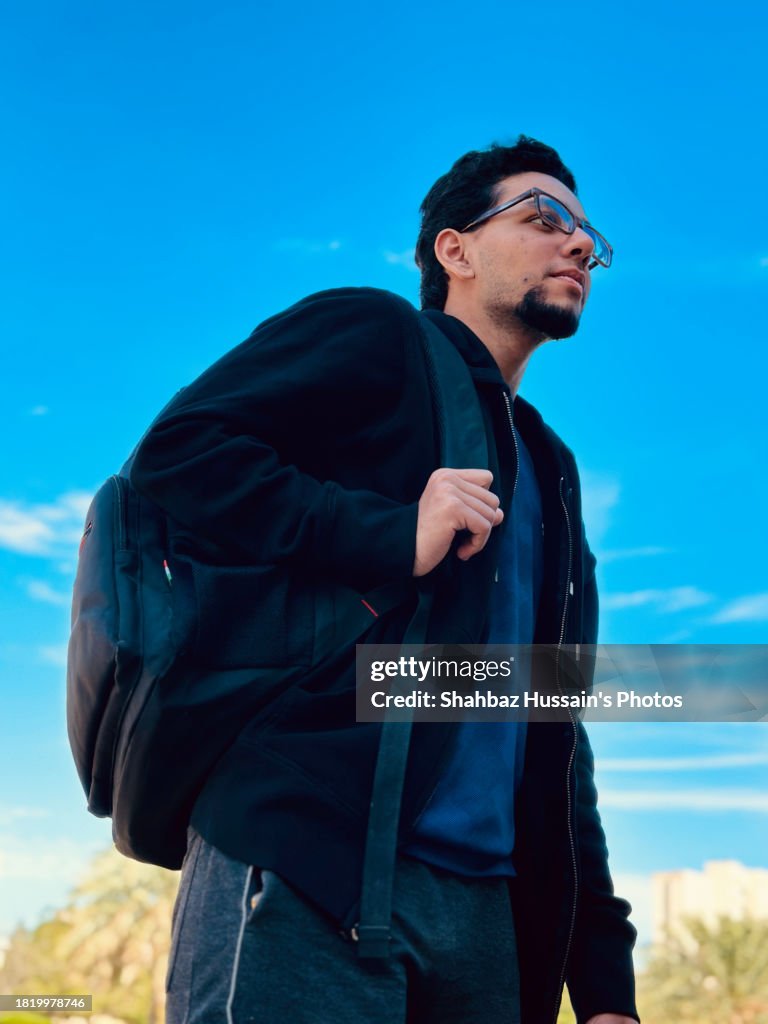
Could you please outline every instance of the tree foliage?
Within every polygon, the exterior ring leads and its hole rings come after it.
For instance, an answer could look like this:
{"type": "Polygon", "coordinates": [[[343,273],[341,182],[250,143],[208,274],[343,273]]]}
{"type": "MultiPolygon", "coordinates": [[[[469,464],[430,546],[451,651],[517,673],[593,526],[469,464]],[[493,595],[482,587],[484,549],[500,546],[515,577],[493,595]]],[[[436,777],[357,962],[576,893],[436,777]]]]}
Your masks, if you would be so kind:
{"type": "Polygon", "coordinates": [[[112,849],[96,857],[83,881],[72,891],[68,904],[34,929],[19,928],[12,936],[0,974],[0,991],[45,994],[93,994],[93,1010],[132,1024],[163,1024],[165,993],[164,983],[170,940],[171,913],[179,878],[178,873],[128,860],[112,849]]]}
{"type": "Polygon", "coordinates": [[[667,1024],[672,1020],[681,1024],[768,1024],[768,920],[760,919],[737,920],[722,916],[712,927],[697,919],[687,919],[685,933],[671,938],[654,952],[640,981],[640,1011],[644,1024],[667,1024]]]}
{"type": "MultiPolygon", "coordinates": [[[[113,1020],[114,1024],[164,1024],[165,978],[170,940],[171,915],[179,878],[177,873],[127,860],[111,849],[96,858],[79,886],[73,890],[66,905],[34,929],[20,928],[12,935],[0,973],[0,991],[36,994],[93,994],[94,1014],[90,1022],[113,1020]]],[[[685,924],[688,931],[655,948],[638,984],[638,1005],[645,1024],[768,1024],[768,921],[721,918],[714,927],[693,918],[685,924]]],[[[566,995],[557,1024],[571,1024],[575,1020],[566,995]]],[[[0,1012],[0,1024],[8,1019],[0,1012]]]]}

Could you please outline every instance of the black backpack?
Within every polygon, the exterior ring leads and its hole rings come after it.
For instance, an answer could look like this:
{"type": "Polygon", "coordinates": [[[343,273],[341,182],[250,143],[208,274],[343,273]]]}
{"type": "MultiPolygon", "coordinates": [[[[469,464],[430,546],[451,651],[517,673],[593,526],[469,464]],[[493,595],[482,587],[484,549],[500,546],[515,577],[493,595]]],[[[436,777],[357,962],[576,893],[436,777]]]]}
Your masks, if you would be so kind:
{"type": "MultiPolygon", "coordinates": [[[[99,817],[112,816],[114,844],[124,855],[173,869],[180,868],[186,849],[186,830],[193,805],[212,768],[245,725],[338,648],[354,644],[382,614],[415,597],[416,580],[385,586],[366,595],[330,582],[316,612],[311,664],[284,664],[266,669],[206,664],[194,655],[200,633],[220,637],[250,636],[258,585],[265,586],[254,568],[200,563],[199,547],[191,551],[184,532],[159,507],[139,494],[128,480],[132,455],[119,473],[109,478],[96,494],[87,513],[74,588],[67,670],[67,722],[69,739],[89,811],[99,817]],[[225,600],[235,579],[237,597],[225,600]]],[[[440,446],[440,466],[487,466],[487,452],[477,396],[469,371],[451,343],[427,317],[418,316],[440,446]]],[[[407,642],[424,642],[430,597],[422,591],[407,642]]],[[[388,783],[398,807],[402,779],[388,783]]],[[[407,747],[407,737],[401,727],[395,746],[407,747]]],[[[387,747],[385,724],[381,751],[387,747]]],[[[404,762],[404,749],[394,760],[404,762]]]]}

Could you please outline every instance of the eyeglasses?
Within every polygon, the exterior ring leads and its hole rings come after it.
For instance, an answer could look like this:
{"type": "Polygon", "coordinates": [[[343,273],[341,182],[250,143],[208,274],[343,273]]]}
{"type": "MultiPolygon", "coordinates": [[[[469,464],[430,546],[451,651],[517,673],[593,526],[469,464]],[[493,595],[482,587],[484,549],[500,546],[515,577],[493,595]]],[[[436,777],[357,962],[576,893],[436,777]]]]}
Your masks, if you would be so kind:
{"type": "Polygon", "coordinates": [[[593,240],[594,248],[588,270],[598,265],[608,268],[612,263],[613,249],[604,237],[585,220],[577,217],[559,200],[540,189],[534,187],[506,202],[487,211],[461,229],[460,234],[478,227],[494,216],[530,198],[534,198],[537,212],[542,221],[550,226],[567,234],[573,234],[578,226],[593,240]]]}

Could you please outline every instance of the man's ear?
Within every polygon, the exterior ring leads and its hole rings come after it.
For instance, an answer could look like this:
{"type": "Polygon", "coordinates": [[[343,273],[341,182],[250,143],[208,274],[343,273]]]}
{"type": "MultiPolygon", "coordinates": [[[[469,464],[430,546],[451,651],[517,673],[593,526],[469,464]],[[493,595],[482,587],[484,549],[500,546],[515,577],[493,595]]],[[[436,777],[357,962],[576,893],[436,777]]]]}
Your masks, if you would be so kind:
{"type": "Polygon", "coordinates": [[[435,256],[446,272],[451,277],[463,280],[468,280],[474,278],[475,272],[468,254],[465,236],[453,228],[446,228],[439,232],[435,240],[434,247],[435,256]]]}

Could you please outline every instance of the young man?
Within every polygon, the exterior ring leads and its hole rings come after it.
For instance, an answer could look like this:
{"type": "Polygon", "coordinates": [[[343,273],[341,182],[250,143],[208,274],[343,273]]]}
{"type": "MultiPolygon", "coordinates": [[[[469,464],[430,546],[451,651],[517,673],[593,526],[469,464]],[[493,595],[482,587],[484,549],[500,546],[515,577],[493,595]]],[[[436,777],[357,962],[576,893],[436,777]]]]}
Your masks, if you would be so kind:
{"type": "MultiPolygon", "coordinates": [[[[326,581],[360,590],[436,574],[429,635],[449,642],[596,643],[598,613],[593,559],[583,534],[577,469],[571,453],[517,392],[528,361],[541,342],[575,334],[596,265],[609,266],[612,249],[586,221],[572,176],[553,149],[521,136],[516,145],[465,154],[433,187],[424,201],[418,248],[424,313],[452,342],[469,368],[480,400],[489,446],[490,469],[437,467],[429,385],[418,339],[419,318],[400,298],[374,289],[344,289],[313,295],[268,321],[187,388],[149,433],[134,462],[132,482],[188,531],[190,544],[213,545],[253,571],[233,576],[233,586],[257,575],[264,583],[249,613],[262,624],[257,645],[248,629],[222,627],[198,638],[195,657],[231,669],[307,663],[306,677],[253,718],[214,769],[195,805],[174,923],[168,982],[168,1024],[226,1021],[422,1024],[553,1024],[566,980],[579,1024],[634,1024],[630,906],[614,896],[596,801],[590,746],[582,724],[414,725],[402,798],[391,947],[385,959],[358,958],[355,941],[368,813],[381,725],[354,722],[354,648],[346,646],[311,669],[315,604],[326,581]]],[[[413,607],[398,607],[375,623],[365,641],[400,643],[413,607]]],[[[203,577],[198,587],[201,605],[216,602],[203,577]]]]}

